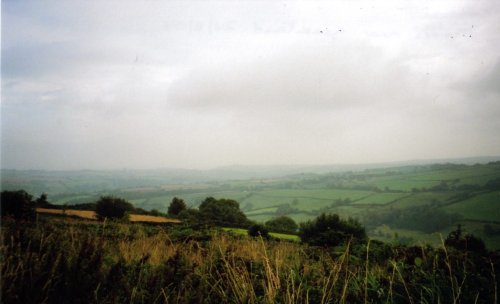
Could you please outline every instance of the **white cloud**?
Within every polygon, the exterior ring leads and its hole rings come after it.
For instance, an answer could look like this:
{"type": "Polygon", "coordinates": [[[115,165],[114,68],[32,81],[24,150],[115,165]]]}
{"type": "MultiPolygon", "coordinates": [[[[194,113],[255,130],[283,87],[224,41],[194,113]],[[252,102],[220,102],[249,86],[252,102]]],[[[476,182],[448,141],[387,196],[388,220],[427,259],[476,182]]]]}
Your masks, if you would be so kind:
{"type": "Polygon", "coordinates": [[[346,2],[198,2],[122,1],[88,2],[89,1],[4,2],[2,20],[2,167],[28,168],[205,167],[234,163],[251,164],[365,162],[500,153],[500,147],[495,139],[500,126],[495,118],[500,112],[497,86],[500,38],[498,4],[491,1],[420,1],[346,2]]]}

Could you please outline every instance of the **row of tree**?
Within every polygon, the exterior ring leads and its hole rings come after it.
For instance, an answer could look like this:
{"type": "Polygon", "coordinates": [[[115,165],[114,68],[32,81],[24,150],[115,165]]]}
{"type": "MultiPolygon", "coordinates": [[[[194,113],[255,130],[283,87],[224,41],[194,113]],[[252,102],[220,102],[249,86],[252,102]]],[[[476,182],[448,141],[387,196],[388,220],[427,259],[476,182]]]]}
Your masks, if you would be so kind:
{"type": "MultiPolygon", "coordinates": [[[[238,227],[249,228],[249,234],[253,236],[267,236],[268,230],[276,232],[291,233],[298,233],[302,242],[315,246],[337,246],[347,242],[364,243],[368,240],[365,228],[354,218],[342,219],[336,214],[322,214],[313,220],[302,223],[298,226],[291,218],[284,216],[273,219],[263,224],[258,224],[250,221],[240,209],[237,201],[229,199],[216,199],[208,196],[200,205],[198,209],[188,208],[182,199],[174,198],[170,204],[168,210],[169,215],[181,218],[188,225],[192,227],[198,226],[238,227]]],[[[35,200],[26,191],[20,190],[18,191],[5,191],[1,192],[0,207],[2,216],[8,216],[21,220],[32,220],[35,215],[35,207],[48,205],[46,194],[35,200]]],[[[98,219],[126,219],[129,213],[133,212],[135,207],[124,199],[108,196],[100,198],[95,204],[95,211],[98,219]]],[[[451,233],[446,240],[446,245],[460,249],[480,251],[485,249],[484,242],[470,234],[463,234],[460,225],[457,230],[451,233]]]]}

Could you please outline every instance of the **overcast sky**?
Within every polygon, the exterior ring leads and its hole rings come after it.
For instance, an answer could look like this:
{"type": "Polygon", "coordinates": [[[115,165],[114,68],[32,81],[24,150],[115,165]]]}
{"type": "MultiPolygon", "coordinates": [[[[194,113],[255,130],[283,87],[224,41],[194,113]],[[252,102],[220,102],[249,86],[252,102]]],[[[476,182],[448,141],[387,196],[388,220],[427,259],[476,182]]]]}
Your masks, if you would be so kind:
{"type": "Polygon", "coordinates": [[[181,168],[208,168],[225,165],[316,164],[339,164],[494,155],[500,154],[500,1],[330,1],[326,2],[230,1],[8,1],[2,1],[1,76],[1,168],[34,169],[96,169],[172,167],[181,168]]]}

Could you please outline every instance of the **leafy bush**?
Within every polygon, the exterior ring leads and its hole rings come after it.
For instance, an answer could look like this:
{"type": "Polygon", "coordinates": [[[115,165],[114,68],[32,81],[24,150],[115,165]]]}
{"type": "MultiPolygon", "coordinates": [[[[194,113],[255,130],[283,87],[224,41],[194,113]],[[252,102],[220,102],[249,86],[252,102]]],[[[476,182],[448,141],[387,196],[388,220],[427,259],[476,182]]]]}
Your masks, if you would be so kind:
{"type": "Polygon", "coordinates": [[[255,225],[250,226],[248,230],[248,234],[249,236],[256,237],[260,236],[264,238],[269,238],[269,234],[267,229],[263,225],[257,224],[253,224],[255,225]]]}
{"type": "Polygon", "coordinates": [[[191,225],[199,224],[201,220],[200,213],[201,212],[197,209],[189,208],[182,211],[178,214],[178,218],[179,218],[184,222],[191,225]]]}
{"type": "Polygon", "coordinates": [[[238,202],[230,199],[220,199],[218,200],[212,197],[207,197],[201,204],[199,207],[200,214],[200,218],[207,224],[219,226],[240,227],[248,227],[249,222],[244,213],[240,210],[238,202]]]}
{"type": "Polygon", "coordinates": [[[297,232],[298,226],[295,221],[291,218],[286,216],[281,216],[270,220],[265,223],[266,228],[271,231],[275,232],[286,233],[292,233],[292,234],[297,232]]]}
{"type": "Polygon", "coordinates": [[[364,242],[367,238],[365,229],[357,220],[350,218],[346,220],[341,219],[337,214],[327,214],[323,213],[314,220],[300,224],[299,235],[302,241],[311,245],[318,246],[336,246],[344,243],[352,239],[354,242],[364,242]]]}
{"type": "Polygon", "coordinates": [[[96,212],[98,219],[102,219],[106,218],[113,219],[122,219],[126,217],[128,211],[133,211],[134,209],[132,204],[123,199],[110,196],[104,196],[99,199],[96,203],[96,212]]]}
{"type": "Polygon", "coordinates": [[[35,206],[31,199],[34,197],[23,190],[19,190],[17,191],[2,191],[1,193],[0,204],[1,208],[0,208],[2,216],[10,216],[16,219],[31,220],[35,218],[35,206]]]}

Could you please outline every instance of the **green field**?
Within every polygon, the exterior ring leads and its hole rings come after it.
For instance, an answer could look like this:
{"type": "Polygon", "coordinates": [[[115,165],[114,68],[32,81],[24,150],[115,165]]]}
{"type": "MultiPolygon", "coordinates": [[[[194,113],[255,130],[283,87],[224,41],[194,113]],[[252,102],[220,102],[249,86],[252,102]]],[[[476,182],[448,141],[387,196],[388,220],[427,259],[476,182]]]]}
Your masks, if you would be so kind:
{"type": "MultiPolygon", "coordinates": [[[[322,213],[336,213],[343,217],[353,217],[370,226],[369,235],[376,236],[375,227],[386,224],[393,230],[414,241],[435,239],[429,233],[407,228],[404,223],[418,217],[419,209],[433,211],[418,220],[425,222],[431,220],[438,224],[432,233],[451,231],[457,224],[474,221],[474,232],[485,239],[488,244],[500,249],[500,236],[484,235],[484,224],[500,222],[499,193],[500,189],[500,162],[478,165],[455,165],[447,164],[395,167],[343,172],[317,173],[312,172],[268,178],[240,178],[225,180],[221,177],[211,177],[210,181],[197,177],[190,183],[190,177],[185,176],[180,179],[157,172],[94,172],[72,173],[67,177],[60,173],[10,171],[3,177],[2,184],[4,188],[36,190],[33,194],[38,195],[45,189],[50,201],[57,204],[89,203],[104,195],[112,195],[125,198],[138,207],[148,210],[155,209],[165,213],[174,196],[184,199],[188,207],[195,208],[207,197],[234,199],[240,203],[240,209],[253,221],[264,222],[281,215],[289,216],[298,223],[313,219],[322,213]]],[[[226,176],[224,172],[219,176],[226,176]]]]}
{"type": "Polygon", "coordinates": [[[410,195],[406,193],[377,193],[363,198],[353,203],[355,205],[386,205],[408,196],[410,195]]]}
{"type": "Polygon", "coordinates": [[[479,195],[467,200],[461,201],[457,203],[444,207],[445,210],[461,214],[466,219],[489,221],[496,222],[500,223],[500,191],[496,191],[492,192],[479,195]]]}
{"type": "MultiPolygon", "coordinates": [[[[276,238],[281,239],[293,241],[298,241],[301,239],[296,235],[287,234],[271,232],[270,231],[269,235],[276,238]]],[[[223,228],[224,231],[226,231],[239,235],[248,235],[248,230],[239,228],[223,228]]]]}
{"type": "Polygon", "coordinates": [[[405,208],[419,206],[431,204],[433,202],[443,203],[447,201],[450,197],[454,195],[453,193],[449,192],[425,192],[421,193],[415,193],[402,198],[395,202],[390,205],[394,208],[398,208],[403,209],[405,208]]]}

